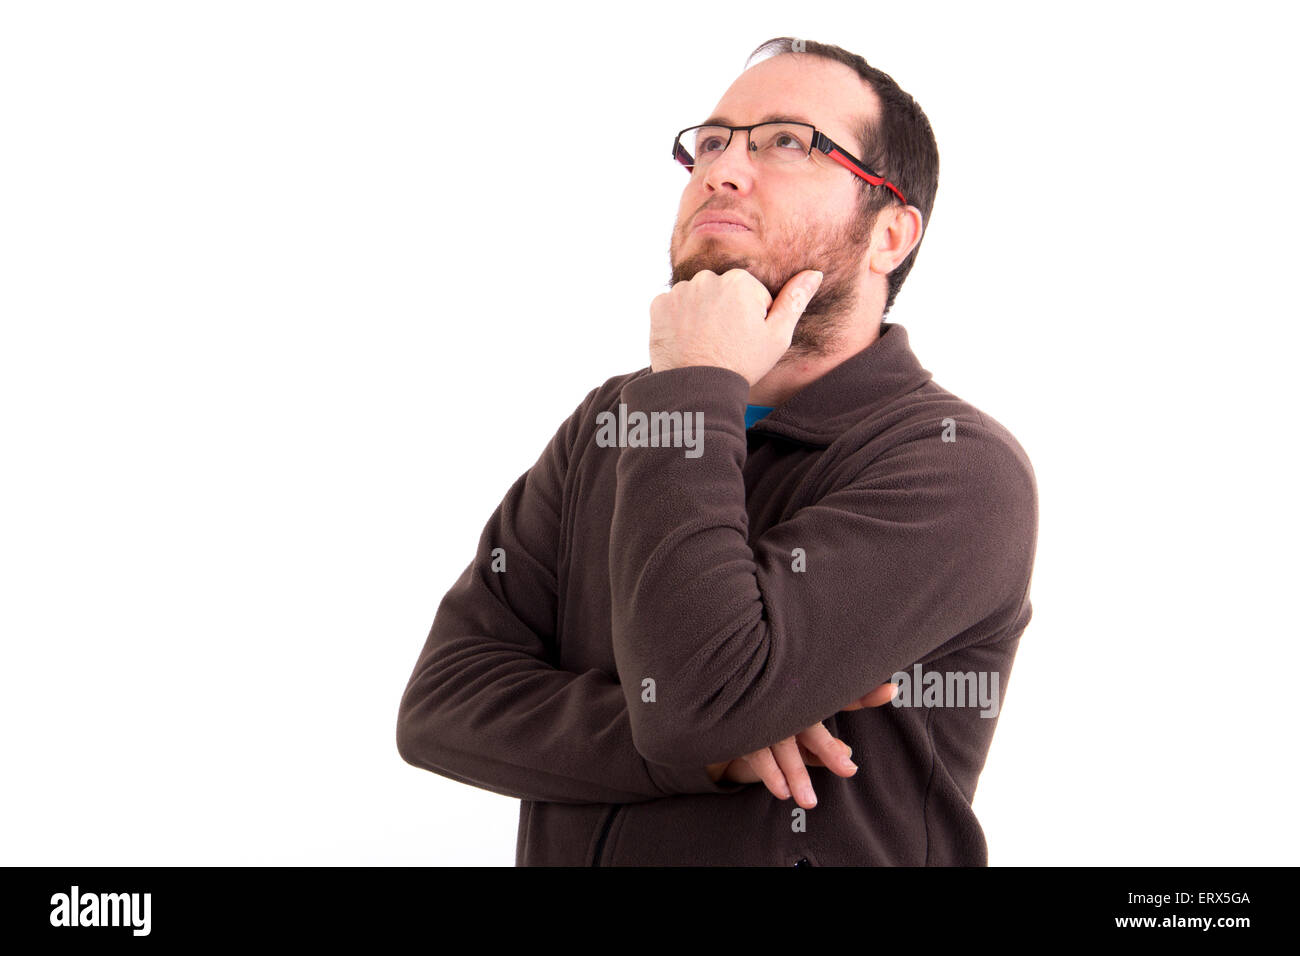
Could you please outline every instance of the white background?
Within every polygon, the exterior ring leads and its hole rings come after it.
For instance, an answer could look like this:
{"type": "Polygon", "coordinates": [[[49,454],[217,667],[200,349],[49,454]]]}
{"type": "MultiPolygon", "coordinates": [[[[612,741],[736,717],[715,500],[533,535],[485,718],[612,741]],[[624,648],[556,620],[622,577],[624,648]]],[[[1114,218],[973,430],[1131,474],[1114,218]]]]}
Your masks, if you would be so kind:
{"type": "Polygon", "coordinates": [[[935,380],[1008,426],[1031,456],[1039,482],[1041,526],[1029,624],[975,803],[995,865],[1295,863],[1296,495],[1296,76],[1289,68],[1296,26],[1287,4],[647,4],[633,18],[598,5],[224,2],[218,3],[9,3],[0,8],[0,482],[2,631],[0,853],[12,865],[513,864],[518,802],[410,767],[395,751],[396,709],[441,597],[472,556],[484,520],[590,387],[645,365],[649,300],[667,288],[669,234],[686,177],[669,157],[672,134],[706,116],[761,41],[784,34],[839,44],[891,74],[928,112],[941,147],[941,187],[922,251],[892,313],[935,380]],[[574,154],[569,134],[598,122],[608,129],[610,152],[574,154]]]}

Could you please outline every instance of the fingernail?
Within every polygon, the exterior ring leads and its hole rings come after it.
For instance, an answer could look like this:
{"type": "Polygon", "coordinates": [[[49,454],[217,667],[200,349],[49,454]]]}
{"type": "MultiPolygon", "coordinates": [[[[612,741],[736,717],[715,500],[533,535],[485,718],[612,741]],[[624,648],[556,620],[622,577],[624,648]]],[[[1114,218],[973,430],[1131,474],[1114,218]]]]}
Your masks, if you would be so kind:
{"type": "Polygon", "coordinates": [[[855,772],[859,769],[857,764],[846,758],[846,762],[849,767],[855,772]]]}

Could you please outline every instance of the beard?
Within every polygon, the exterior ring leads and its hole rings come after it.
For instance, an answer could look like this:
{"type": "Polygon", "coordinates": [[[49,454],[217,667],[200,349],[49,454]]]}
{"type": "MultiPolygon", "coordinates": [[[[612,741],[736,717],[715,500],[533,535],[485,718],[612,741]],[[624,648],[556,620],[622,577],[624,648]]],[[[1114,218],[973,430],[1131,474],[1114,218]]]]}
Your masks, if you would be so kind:
{"type": "MultiPolygon", "coordinates": [[[[689,236],[676,230],[670,244],[671,286],[708,269],[720,275],[734,268],[744,269],[760,281],[774,300],[788,281],[802,271],[814,269],[823,272],[823,281],[795,326],[790,346],[777,365],[798,357],[828,355],[836,352],[858,300],[858,283],[876,216],[866,216],[860,206],[849,220],[832,229],[820,224],[806,224],[790,235],[776,237],[762,253],[751,254],[742,250],[726,234],[689,236]],[[679,249],[689,237],[693,252],[678,260],[679,249]]],[[[722,212],[727,206],[712,206],[722,212]]]]}

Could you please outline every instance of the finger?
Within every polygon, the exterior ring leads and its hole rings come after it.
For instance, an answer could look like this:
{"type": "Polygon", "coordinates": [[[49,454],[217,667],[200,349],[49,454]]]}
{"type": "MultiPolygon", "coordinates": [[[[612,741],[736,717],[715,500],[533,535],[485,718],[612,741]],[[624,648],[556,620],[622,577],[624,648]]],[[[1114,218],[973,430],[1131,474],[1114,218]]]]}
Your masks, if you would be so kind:
{"type": "Polygon", "coordinates": [[[825,766],[825,764],[817,754],[807,750],[801,743],[800,746],[800,752],[806,766],[825,766]]]}
{"type": "Polygon", "coordinates": [[[792,796],[785,777],[769,747],[746,755],[745,759],[773,795],[782,800],[788,799],[792,796]]]}
{"type": "Polygon", "coordinates": [[[821,758],[823,765],[842,776],[852,776],[858,769],[850,758],[851,748],[833,736],[821,722],[796,735],[799,743],[821,758]]]}
{"type": "Polygon", "coordinates": [[[899,685],[891,683],[884,683],[871,692],[863,698],[866,706],[871,707],[880,706],[889,702],[895,698],[899,690],[899,685]]]}
{"type": "Polygon", "coordinates": [[[764,284],[748,270],[736,267],[723,274],[723,278],[728,278],[737,284],[751,290],[757,297],[763,301],[763,309],[766,314],[774,300],[764,284]]]}
{"type": "Polygon", "coordinates": [[[737,758],[728,763],[721,778],[731,782],[742,783],[754,783],[761,782],[759,777],[750,764],[743,758],[737,758]]]}
{"type": "Polygon", "coordinates": [[[791,737],[772,745],[771,749],[799,806],[808,809],[815,807],[817,802],[808,773],[799,752],[795,738],[791,737]]]}
{"type": "Polygon", "coordinates": [[[782,289],[767,315],[768,323],[775,321],[777,328],[774,332],[792,338],[794,328],[811,298],[815,295],[823,280],[823,274],[816,271],[806,270],[793,277],[782,289]]]}
{"type": "Polygon", "coordinates": [[[889,683],[880,685],[872,691],[841,709],[842,710],[855,710],[870,707],[876,707],[890,702],[896,695],[900,685],[889,683]]]}

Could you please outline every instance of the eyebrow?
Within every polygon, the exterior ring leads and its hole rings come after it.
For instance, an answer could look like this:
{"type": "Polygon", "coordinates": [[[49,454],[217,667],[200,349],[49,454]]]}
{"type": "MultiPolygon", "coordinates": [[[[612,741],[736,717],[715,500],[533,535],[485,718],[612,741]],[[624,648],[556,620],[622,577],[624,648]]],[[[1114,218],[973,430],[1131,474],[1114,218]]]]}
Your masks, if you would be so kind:
{"type": "MultiPolygon", "coordinates": [[[[794,122],[803,123],[812,126],[816,126],[809,120],[795,115],[770,113],[758,121],[758,123],[779,122],[794,122]]],[[[717,125],[730,126],[739,124],[733,124],[726,118],[716,115],[704,121],[701,125],[717,125]]]]}

